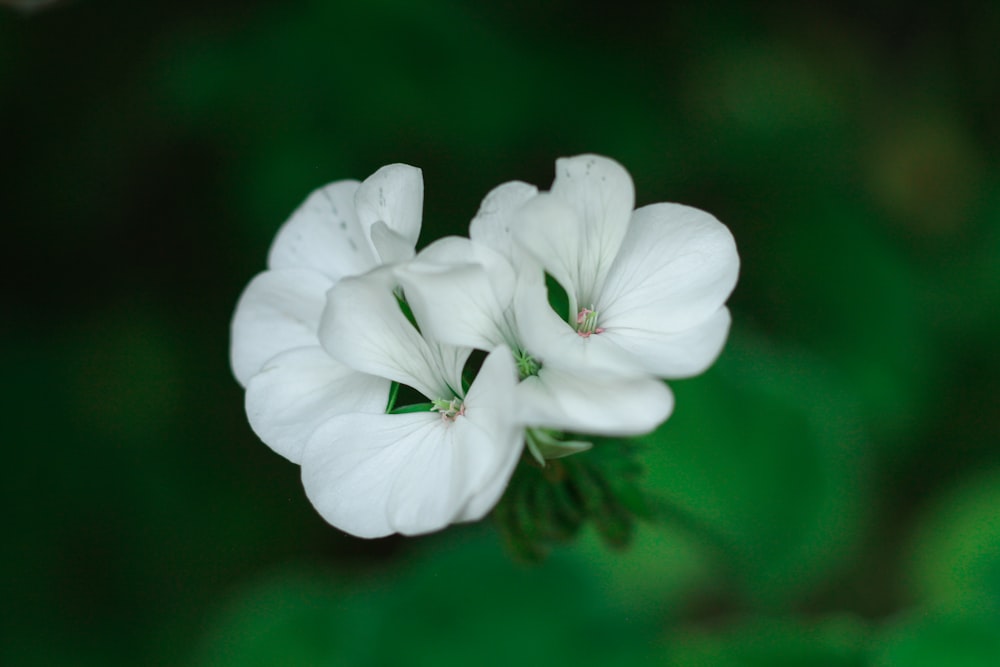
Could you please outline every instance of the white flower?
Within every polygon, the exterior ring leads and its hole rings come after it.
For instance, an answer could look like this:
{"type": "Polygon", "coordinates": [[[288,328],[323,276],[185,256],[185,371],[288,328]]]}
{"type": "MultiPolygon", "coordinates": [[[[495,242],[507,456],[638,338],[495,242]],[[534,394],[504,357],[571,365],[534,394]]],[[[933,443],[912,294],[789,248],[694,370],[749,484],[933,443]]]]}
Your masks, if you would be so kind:
{"type": "Polygon", "coordinates": [[[302,477],[307,495],[319,513],[334,526],[360,537],[378,537],[397,532],[410,535],[435,531],[455,522],[480,520],[501,497],[522,450],[522,426],[514,418],[514,387],[517,377],[510,351],[502,346],[487,357],[467,393],[463,390],[461,372],[471,350],[428,341],[407,321],[392,290],[396,281],[389,270],[379,269],[360,277],[344,279],[329,291],[319,335],[329,354],[358,371],[387,378],[414,388],[430,400],[426,409],[398,414],[347,414],[330,419],[316,430],[302,455],[302,477]]]}
{"type": "Polygon", "coordinates": [[[539,352],[581,367],[640,368],[663,378],[689,377],[705,370],[720,353],[729,330],[730,316],[724,304],[735,285],[740,263],[730,230],[708,213],[678,204],[652,204],[633,211],[634,189],[628,173],[617,162],[593,154],[556,160],[556,178],[551,191],[531,198],[519,209],[511,225],[514,237],[567,292],[571,307],[564,320],[554,316],[532,318],[527,324],[534,328],[530,334],[539,352]]]}
{"type": "Polygon", "coordinates": [[[234,375],[246,389],[246,410],[251,427],[267,445],[293,462],[299,462],[305,444],[314,430],[334,416],[349,412],[383,412],[387,404],[390,381],[358,372],[331,358],[319,344],[317,332],[327,290],[343,277],[361,274],[379,265],[410,258],[419,233],[422,213],[422,177],[419,169],[399,164],[383,167],[365,181],[337,181],[313,192],[280,229],[269,252],[268,270],[256,276],[242,293],[232,321],[230,359],[234,375]]]}
{"type": "MultiPolygon", "coordinates": [[[[663,383],[639,371],[623,372],[605,368],[599,371],[562,362],[559,356],[537,354],[531,335],[537,328],[529,323],[550,313],[541,266],[514,247],[509,231],[511,214],[538,191],[522,183],[507,183],[489,193],[471,227],[472,240],[455,237],[440,239],[423,250],[414,261],[398,266],[396,271],[420,328],[442,342],[490,351],[502,344],[512,349],[522,380],[517,388],[519,418],[529,426],[603,435],[634,435],[650,431],[666,419],[673,405],[672,395],[663,383]]],[[[573,447],[559,450],[560,455],[573,451],[573,447]]]]}

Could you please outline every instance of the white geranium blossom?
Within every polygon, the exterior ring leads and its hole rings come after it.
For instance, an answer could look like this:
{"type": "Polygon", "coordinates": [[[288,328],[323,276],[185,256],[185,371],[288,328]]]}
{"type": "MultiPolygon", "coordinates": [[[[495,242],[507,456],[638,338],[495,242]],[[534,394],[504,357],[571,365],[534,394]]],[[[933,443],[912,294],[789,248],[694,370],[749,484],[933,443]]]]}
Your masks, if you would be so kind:
{"type": "Polygon", "coordinates": [[[255,277],[241,295],[232,321],[230,359],[235,377],[246,389],[245,405],[249,421],[256,434],[275,451],[297,464],[311,432],[334,416],[350,412],[383,412],[391,386],[388,380],[355,371],[330,357],[320,345],[317,333],[327,290],[346,276],[358,275],[382,264],[412,258],[421,223],[423,190],[421,170],[403,164],[384,166],[363,182],[348,180],[335,182],[313,192],[280,229],[269,252],[268,270],[255,277]]]}
{"type": "Polygon", "coordinates": [[[514,391],[517,375],[509,349],[501,347],[488,356],[467,392],[463,391],[461,372],[471,350],[429,341],[407,320],[393,291],[395,280],[390,270],[380,269],[359,277],[345,278],[329,291],[319,335],[329,354],[355,370],[411,386],[429,399],[428,409],[396,414],[348,414],[330,419],[316,430],[302,455],[302,477],[306,492],[318,512],[331,524],[360,537],[378,537],[397,532],[410,535],[435,531],[453,523],[480,519],[499,501],[522,450],[521,425],[515,418],[514,391]]]}
{"type": "Polygon", "coordinates": [[[615,161],[594,154],[556,160],[556,178],[550,191],[531,198],[519,209],[510,225],[515,238],[567,292],[571,306],[564,321],[552,313],[523,322],[539,353],[582,368],[641,368],[664,379],[687,377],[703,372],[720,353],[729,330],[730,316],[724,304],[735,285],[740,263],[730,231],[707,212],[677,204],[653,204],[634,210],[634,184],[625,169],[615,161]]]}
{"type": "MultiPolygon", "coordinates": [[[[510,215],[527,199],[538,193],[534,188],[520,183],[507,183],[489,193],[470,229],[475,240],[456,237],[443,238],[424,249],[414,261],[396,268],[409,303],[422,330],[447,343],[468,346],[489,351],[502,344],[513,350],[522,382],[517,386],[519,418],[529,426],[603,435],[634,435],[648,432],[667,419],[673,404],[672,395],[663,383],[641,372],[621,372],[606,368],[597,373],[588,368],[565,364],[559,357],[536,354],[530,334],[538,327],[521,325],[544,316],[550,310],[541,266],[514,248],[509,231],[510,215]]],[[[577,450],[570,446],[546,454],[561,455],[577,450]]]]}
{"type": "Polygon", "coordinates": [[[675,204],[656,204],[635,210],[632,180],[621,166],[608,158],[586,155],[557,161],[557,175],[550,193],[516,181],[490,191],[470,226],[470,238],[444,237],[414,256],[422,215],[423,184],[420,170],[400,164],[385,166],[363,182],[339,181],[313,192],[278,232],[268,257],[268,269],[254,278],[240,297],[231,326],[231,366],[246,393],[246,410],[252,428],[267,445],[301,467],[303,486],[314,507],[330,524],[359,537],[425,533],[485,516],[500,499],[526,445],[539,461],[581,451],[590,443],[563,440],[564,432],[625,437],[650,431],[670,415],[674,397],[661,379],[700,373],[716,358],[728,334],[729,314],[724,304],[738,277],[739,260],[729,230],[707,213],[675,204]],[[569,310],[562,318],[549,305],[546,271],[568,292],[569,310]],[[463,376],[473,348],[487,353],[473,380],[463,376]],[[410,388],[426,398],[426,402],[395,407],[410,388]]]}

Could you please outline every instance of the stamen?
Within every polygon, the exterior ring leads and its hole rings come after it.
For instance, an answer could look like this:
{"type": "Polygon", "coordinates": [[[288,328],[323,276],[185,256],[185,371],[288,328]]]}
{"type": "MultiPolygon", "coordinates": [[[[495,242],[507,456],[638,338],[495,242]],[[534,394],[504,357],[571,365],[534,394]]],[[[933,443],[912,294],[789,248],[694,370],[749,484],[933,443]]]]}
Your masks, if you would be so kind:
{"type": "Polygon", "coordinates": [[[438,399],[432,401],[431,411],[436,411],[441,413],[441,417],[443,421],[455,422],[456,418],[465,414],[465,407],[462,399],[454,398],[450,400],[438,399]]]}
{"type": "Polygon", "coordinates": [[[515,361],[519,375],[519,380],[523,380],[528,377],[537,375],[542,366],[542,363],[523,350],[517,350],[514,354],[515,361]]]}
{"type": "Polygon", "coordinates": [[[576,320],[576,328],[577,332],[581,337],[588,338],[590,335],[603,333],[604,329],[597,326],[598,314],[591,304],[590,308],[583,307],[578,313],[576,320]]]}

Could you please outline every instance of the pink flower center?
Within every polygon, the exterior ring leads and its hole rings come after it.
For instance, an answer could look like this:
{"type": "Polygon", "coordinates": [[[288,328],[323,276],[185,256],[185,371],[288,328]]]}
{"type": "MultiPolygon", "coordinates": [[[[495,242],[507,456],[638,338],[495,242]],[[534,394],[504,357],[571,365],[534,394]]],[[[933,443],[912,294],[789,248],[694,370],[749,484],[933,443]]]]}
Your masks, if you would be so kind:
{"type": "Polygon", "coordinates": [[[579,336],[584,338],[588,338],[593,334],[600,334],[604,332],[603,328],[597,326],[598,314],[592,305],[589,309],[585,307],[579,310],[576,319],[576,330],[579,336]]]}

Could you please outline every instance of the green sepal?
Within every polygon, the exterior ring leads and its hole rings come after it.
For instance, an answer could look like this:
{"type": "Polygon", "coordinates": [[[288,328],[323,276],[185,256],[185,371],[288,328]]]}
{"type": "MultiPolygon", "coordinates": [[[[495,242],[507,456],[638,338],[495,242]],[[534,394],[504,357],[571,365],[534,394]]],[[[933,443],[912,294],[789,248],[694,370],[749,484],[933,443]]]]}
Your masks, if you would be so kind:
{"type": "Polygon", "coordinates": [[[386,410],[385,412],[390,414],[394,413],[395,404],[399,393],[400,384],[397,382],[392,382],[390,386],[390,390],[386,410]]]}
{"type": "Polygon", "coordinates": [[[526,443],[531,453],[535,459],[544,465],[544,460],[558,459],[592,449],[593,444],[587,441],[565,440],[560,433],[546,429],[536,428],[527,428],[526,433],[526,443]]]}
{"type": "Polygon", "coordinates": [[[397,287],[393,292],[401,311],[413,327],[419,332],[420,328],[417,322],[414,314],[406,299],[402,289],[397,287]]]}
{"type": "Polygon", "coordinates": [[[649,520],[655,515],[654,506],[638,484],[643,469],[637,459],[635,446],[628,441],[599,439],[591,450],[567,458],[538,462],[531,451],[531,444],[538,446],[539,438],[528,438],[529,446],[493,516],[510,554],[519,561],[540,562],[556,546],[570,542],[586,524],[592,525],[606,545],[612,548],[624,548],[631,542],[638,520],[649,520]]]}
{"type": "Polygon", "coordinates": [[[420,403],[403,406],[394,409],[390,411],[390,414],[401,414],[421,412],[430,412],[434,406],[433,403],[428,402],[426,403],[420,403]]]}

